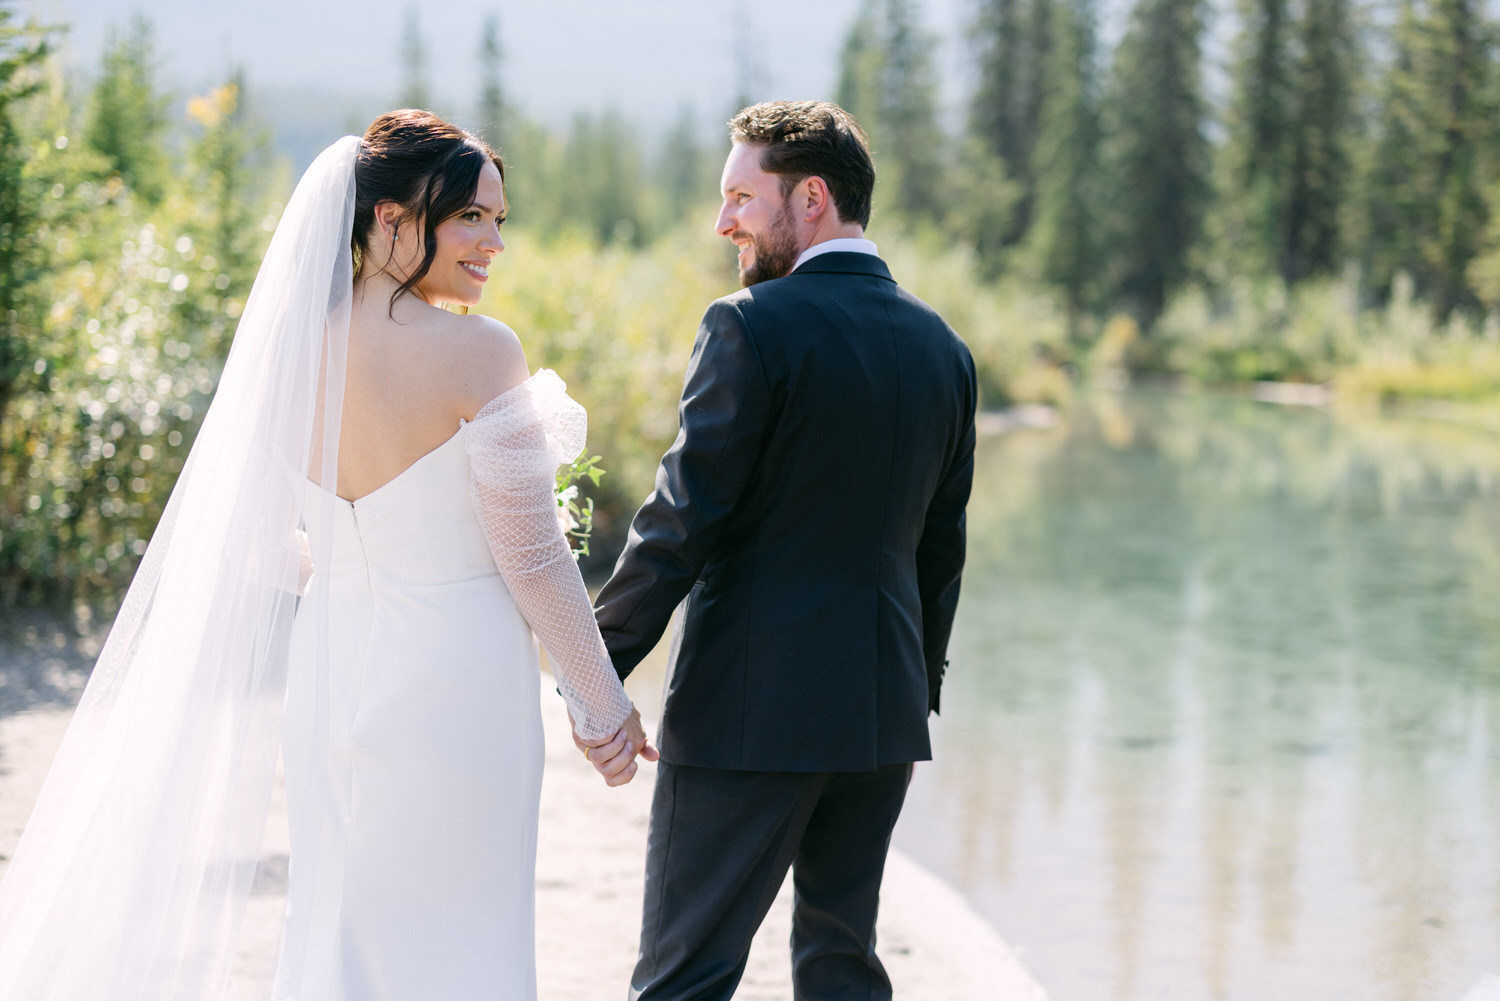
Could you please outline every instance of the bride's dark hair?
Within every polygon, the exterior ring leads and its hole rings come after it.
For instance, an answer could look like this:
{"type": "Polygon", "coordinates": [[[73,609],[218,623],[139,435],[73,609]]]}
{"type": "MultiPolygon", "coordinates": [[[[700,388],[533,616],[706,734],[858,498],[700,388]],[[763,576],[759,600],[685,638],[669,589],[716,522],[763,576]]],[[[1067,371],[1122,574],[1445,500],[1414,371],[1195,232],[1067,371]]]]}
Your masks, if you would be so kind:
{"type": "Polygon", "coordinates": [[[413,289],[426,275],[436,254],[435,228],[439,223],[470,206],[477,190],[480,175],[485,163],[494,163],[504,182],[504,165],[500,154],[479,138],[424,110],[402,109],[383,113],[372,122],[363,138],[355,169],[355,205],[352,238],[355,274],[359,274],[369,250],[368,241],[374,225],[374,208],[380,201],[392,201],[403,207],[402,220],[421,220],[425,252],[419,265],[392,295],[391,302],[413,289]]]}

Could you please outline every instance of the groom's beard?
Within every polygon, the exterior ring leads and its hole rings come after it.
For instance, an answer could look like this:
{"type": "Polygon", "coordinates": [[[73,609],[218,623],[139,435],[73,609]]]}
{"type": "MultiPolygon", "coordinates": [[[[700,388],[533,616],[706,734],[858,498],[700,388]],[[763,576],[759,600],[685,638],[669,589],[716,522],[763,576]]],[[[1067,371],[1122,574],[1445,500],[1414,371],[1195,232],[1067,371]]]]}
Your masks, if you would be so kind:
{"type": "Polygon", "coordinates": [[[742,286],[748,287],[761,282],[785,276],[790,273],[799,255],[791,207],[788,200],[783,206],[766,232],[752,239],[753,263],[739,273],[742,286]]]}

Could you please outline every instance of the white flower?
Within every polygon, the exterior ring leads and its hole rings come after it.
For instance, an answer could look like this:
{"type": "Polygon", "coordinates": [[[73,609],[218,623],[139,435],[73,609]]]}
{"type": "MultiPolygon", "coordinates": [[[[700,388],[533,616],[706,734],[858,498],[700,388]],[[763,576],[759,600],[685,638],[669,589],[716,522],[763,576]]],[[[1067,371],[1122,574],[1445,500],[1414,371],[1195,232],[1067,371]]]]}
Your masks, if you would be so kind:
{"type": "Polygon", "coordinates": [[[569,505],[578,495],[578,488],[576,484],[568,487],[556,494],[558,506],[557,518],[560,529],[564,535],[578,528],[578,523],[572,513],[569,505]]]}

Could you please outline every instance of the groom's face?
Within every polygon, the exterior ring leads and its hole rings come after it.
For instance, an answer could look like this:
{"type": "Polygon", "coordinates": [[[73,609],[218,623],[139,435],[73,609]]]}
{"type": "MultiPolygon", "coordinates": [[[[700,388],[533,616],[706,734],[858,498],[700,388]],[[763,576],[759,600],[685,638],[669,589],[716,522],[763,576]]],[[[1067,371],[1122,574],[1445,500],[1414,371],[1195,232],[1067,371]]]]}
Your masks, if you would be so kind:
{"type": "Polygon", "coordinates": [[[735,142],[727,160],[721,182],[723,202],[716,224],[716,231],[731,240],[739,249],[738,260],[740,280],[745,287],[789,274],[802,248],[789,196],[783,193],[781,176],[763,171],[760,165],[760,147],[735,142]]]}

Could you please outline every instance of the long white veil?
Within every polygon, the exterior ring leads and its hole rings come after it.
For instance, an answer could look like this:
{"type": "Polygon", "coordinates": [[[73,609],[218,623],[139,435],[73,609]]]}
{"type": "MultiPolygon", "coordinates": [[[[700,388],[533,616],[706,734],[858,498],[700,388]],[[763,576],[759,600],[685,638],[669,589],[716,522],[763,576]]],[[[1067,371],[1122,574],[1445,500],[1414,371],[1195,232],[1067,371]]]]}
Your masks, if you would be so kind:
{"type": "Polygon", "coordinates": [[[299,567],[298,524],[316,517],[303,503],[334,503],[330,492],[302,489],[309,469],[320,483],[335,484],[352,280],[351,243],[358,138],[346,137],[320,154],[299,183],[274,234],[245,309],[212,404],[94,670],[0,890],[0,998],[4,1001],[207,1001],[222,995],[263,836],[277,756],[299,567]]]}

